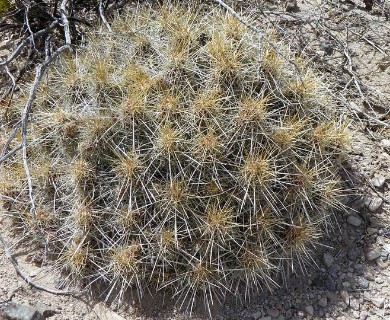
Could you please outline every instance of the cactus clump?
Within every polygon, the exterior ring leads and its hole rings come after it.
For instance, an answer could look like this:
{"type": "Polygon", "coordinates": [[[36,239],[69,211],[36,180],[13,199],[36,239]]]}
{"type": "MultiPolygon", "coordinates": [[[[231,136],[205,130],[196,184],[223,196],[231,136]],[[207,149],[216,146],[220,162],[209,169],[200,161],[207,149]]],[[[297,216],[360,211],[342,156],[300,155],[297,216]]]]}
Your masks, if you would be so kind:
{"type": "MultiPolygon", "coordinates": [[[[36,224],[50,240],[55,265],[72,279],[83,279],[87,285],[99,280],[121,296],[128,288],[135,288],[141,296],[144,290],[171,290],[173,297],[191,306],[199,295],[208,304],[230,293],[244,293],[248,300],[255,291],[276,287],[278,275],[303,267],[312,259],[310,253],[331,221],[332,213],[341,207],[340,165],[348,143],[348,126],[336,117],[332,101],[322,80],[303,58],[297,56],[281,41],[275,38],[272,46],[265,43],[259,48],[258,37],[235,18],[219,9],[207,10],[201,6],[166,5],[157,8],[143,7],[114,19],[111,32],[100,31],[90,34],[86,45],[73,55],[63,56],[49,71],[38,92],[29,129],[28,161],[31,171],[36,209],[36,224]]],[[[27,183],[19,155],[7,161],[1,173],[1,190],[3,202],[17,226],[26,232],[33,229],[27,183]]]]}

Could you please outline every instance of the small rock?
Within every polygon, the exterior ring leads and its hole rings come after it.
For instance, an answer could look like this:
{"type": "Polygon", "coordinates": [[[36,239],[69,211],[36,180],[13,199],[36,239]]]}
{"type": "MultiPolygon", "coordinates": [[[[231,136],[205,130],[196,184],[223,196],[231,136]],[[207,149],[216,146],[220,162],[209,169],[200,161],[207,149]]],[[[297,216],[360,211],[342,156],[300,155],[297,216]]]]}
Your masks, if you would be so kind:
{"type": "Polygon", "coordinates": [[[43,316],[42,315],[37,309],[27,305],[23,305],[14,303],[8,303],[2,310],[0,314],[0,316],[4,318],[6,320],[44,320],[43,316]]]}
{"type": "MultiPolygon", "coordinates": [[[[381,229],[386,226],[386,223],[380,218],[377,216],[373,215],[368,219],[370,219],[370,223],[372,228],[381,229]]],[[[378,232],[379,233],[380,229],[378,232]]]]}
{"type": "Polygon", "coordinates": [[[383,202],[382,198],[376,197],[372,199],[368,207],[368,209],[372,212],[374,212],[378,210],[381,206],[383,202]]]}
{"type": "Polygon", "coordinates": [[[361,255],[361,251],[356,247],[353,247],[348,250],[347,255],[350,260],[354,261],[361,255]]]}
{"type": "Polygon", "coordinates": [[[384,244],[383,243],[383,248],[389,255],[390,253],[390,244],[386,244],[388,243],[384,244]]]}
{"type": "Polygon", "coordinates": [[[375,260],[375,261],[378,266],[382,269],[386,269],[390,264],[390,260],[383,261],[381,257],[380,257],[375,260]]]}
{"type": "Polygon", "coordinates": [[[360,217],[353,215],[349,215],[347,218],[347,222],[352,225],[356,227],[359,227],[361,224],[362,223],[362,219],[360,217]]]}
{"type": "Polygon", "coordinates": [[[35,270],[30,272],[29,276],[32,278],[36,277],[38,274],[39,273],[35,270]]]}
{"type": "Polygon", "coordinates": [[[310,315],[311,316],[315,315],[314,314],[314,309],[312,305],[309,305],[305,307],[305,309],[306,313],[310,315]]]}
{"type": "Polygon", "coordinates": [[[379,231],[375,228],[368,227],[366,231],[367,231],[368,235],[372,235],[377,233],[379,231]]]}
{"type": "Polygon", "coordinates": [[[368,312],[364,311],[363,310],[360,314],[360,318],[358,319],[362,320],[366,320],[367,319],[369,315],[368,312]]]}
{"type": "Polygon", "coordinates": [[[322,297],[322,298],[318,300],[318,305],[323,308],[326,308],[327,306],[328,300],[327,302],[327,297],[322,297]]]}
{"type": "Polygon", "coordinates": [[[260,320],[272,320],[272,317],[270,316],[266,316],[264,317],[258,319],[260,320]]]}
{"type": "Polygon", "coordinates": [[[106,307],[104,303],[100,302],[95,305],[92,311],[93,312],[97,315],[99,319],[104,320],[127,320],[121,316],[113,311],[106,307]]]}
{"type": "Polygon", "coordinates": [[[327,268],[330,268],[332,265],[334,261],[334,259],[332,255],[326,252],[325,254],[324,252],[323,259],[324,263],[327,268]]]}
{"type": "Polygon", "coordinates": [[[328,274],[334,278],[337,278],[337,275],[340,269],[338,265],[334,264],[332,264],[332,265],[328,270],[328,274]]]}
{"type": "Polygon", "coordinates": [[[378,175],[376,176],[370,180],[371,184],[375,187],[380,188],[383,186],[386,181],[386,178],[385,177],[381,175],[378,175]]]}
{"type": "Polygon", "coordinates": [[[384,307],[385,299],[386,298],[381,297],[379,298],[373,297],[372,296],[371,301],[375,306],[379,308],[383,308],[384,307]]]}
{"type": "MultiPolygon", "coordinates": [[[[39,301],[33,306],[42,314],[45,319],[53,316],[59,312],[54,310],[53,310],[48,307],[48,305],[44,304],[39,301]]],[[[50,303],[49,304],[50,306],[50,303]]]]}
{"type": "Polygon", "coordinates": [[[390,148],[390,139],[382,139],[380,145],[381,143],[381,146],[386,148],[390,148]]]}
{"type": "MultiPolygon", "coordinates": [[[[283,310],[283,304],[279,302],[280,303],[277,303],[275,307],[279,310],[283,310]]],[[[288,301],[285,302],[285,307],[288,308],[292,307],[291,306],[291,303],[288,301]]],[[[282,299],[283,301],[287,298],[283,297],[282,299]]]]}
{"type": "Polygon", "coordinates": [[[360,309],[360,304],[358,300],[356,299],[350,299],[350,306],[352,310],[359,311],[360,309]]]}
{"type": "Polygon", "coordinates": [[[342,282],[343,287],[345,288],[349,288],[351,286],[350,282],[346,281],[342,282]]]}
{"type": "Polygon", "coordinates": [[[279,316],[280,312],[278,309],[272,308],[274,309],[271,309],[267,310],[268,315],[272,317],[273,318],[275,318],[279,316]]]}
{"type": "Polygon", "coordinates": [[[319,50],[315,52],[315,55],[318,57],[322,58],[326,56],[326,55],[325,51],[321,50],[319,50]]]}
{"type": "Polygon", "coordinates": [[[385,261],[387,260],[389,256],[389,252],[385,251],[387,250],[382,250],[381,253],[381,258],[384,262],[385,261]]]}
{"type": "Polygon", "coordinates": [[[385,298],[381,297],[375,297],[371,296],[368,292],[364,292],[364,299],[371,302],[373,304],[377,307],[380,308],[384,308],[385,298]]]}
{"type": "Polygon", "coordinates": [[[384,235],[383,231],[387,231],[382,229],[381,234],[379,234],[379,237],[376,237],[376,243],[381,246],[383,246],[385,243],[385,238],[382,236],[384,235]]]}
{"type": "Polygon", "coordinates": [[[298,5],[296,0],[288,0],[286,4],[286,12],[297,12],[299,10],[298,5]]]}
{"type": "MultiPolygon", "coordinates": [[[[325,52],[326,55],[332,55],[333,53],[333,45],[329,42],[325,41],[325,39],[320,39],[320,43],[319,46],[321,50],[325,52]]],[[[362,112],[361,110],[360,112],[362,112]]]]}
{"type": "Polygon", "coordinates": [[[353,311],[352,314],[355,319],[359,319],[360,317],[360,313],[357,311],[353,311]]]}
{"type": "Polygon", "coordinates": [[[362,288],[365,289],[367,289],[369,287],[369,283],[368,280],[363,277],[358,277],[357,280],[358,285],[362,288]]]}
{"type": "Polygon", "coordinates": [[[363,198],[363,202],[366,207],[368,207],[372,199],[369,195],[365,195],[363,198]]]}
{"type": "Polygon", "coordinates": [[[365,274],[365,278],[369,281],[374,281],[375,279],[374,275],[372,273],[368,272],[366,273],[365,274]]]}
{"type": "Polygon", "coordinates": [[[348,292],[344,290],[341,290],[340,293],[340,295],[345,304],[348,306],[350,305],[350,298],[348,292]]]}
{"type": "Polygon", "coordinates": [[[382,278],[378,277],[376,279],[375,277],[375,282],[379,284],[385,283],[384,282],[384,280],[382,278]]]}
{"type": "Polygon", "coordinates": [[[362,264],[358,263],[354,265],[354,269],[359,272],[362,272],[363,270],[364,269],[362,264]]]}
{"type": "Polygon", "coordinates": [[[325,281],[325,286],[327,289],[328,290],[332,292],[336,291],[337,288],[335,280],[329,275],[328,275],[325,281]]]}
{"type": "Polygon", "coordinates": [[[379,250],[373,249],[374,250],[370,250],[366,255],[367,260],[370,261],[374,260],[380,257],[381,256],[381,252],[379,250]]]}
{"type": "Polygon", "coordinates": [[[282,314],[281,314],[274,320],[285,320],[286,319],[284,315],[282,314]]]}
{"type": "Polygon", "coordinates": [[[252,315],[251,315],[253,319],[257,320],[260,319],[261,315],[262,317],[262,312],[260,311],[256,311],[258,312],[252,313],[252,315]]]}

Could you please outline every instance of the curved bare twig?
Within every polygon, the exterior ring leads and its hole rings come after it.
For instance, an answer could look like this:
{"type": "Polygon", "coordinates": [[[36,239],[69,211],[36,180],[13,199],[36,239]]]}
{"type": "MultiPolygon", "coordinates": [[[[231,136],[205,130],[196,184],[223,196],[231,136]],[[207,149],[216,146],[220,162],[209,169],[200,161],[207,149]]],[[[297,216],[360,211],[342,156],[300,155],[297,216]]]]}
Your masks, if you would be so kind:
{"type": "MultiPolygon", "coordinates": [[[[2,244],[5,256],[10,261],[18,275],[28,284],[32,287],[36,289],[57,295],[74,296],[79,296],[83,294],[83,292],[66,291],[50,289],[36,283],[26,274],[24,273],[18,264],[16,260],[12,255],[8,246],[4,238],[0,235],[0,241],[2,244]]],[[[12,300],[12,296],[11,294],[11,298],[12,300]]]]}
{"type": "Polygon", "coordinates": [[[103,5],[103,1],[101,0],[99,0],[99,13],[102,21],[104,25],[105,25],[109,32],[112,32],[112,29],[110,25],[106,19],[104,15],[103,5]]]}

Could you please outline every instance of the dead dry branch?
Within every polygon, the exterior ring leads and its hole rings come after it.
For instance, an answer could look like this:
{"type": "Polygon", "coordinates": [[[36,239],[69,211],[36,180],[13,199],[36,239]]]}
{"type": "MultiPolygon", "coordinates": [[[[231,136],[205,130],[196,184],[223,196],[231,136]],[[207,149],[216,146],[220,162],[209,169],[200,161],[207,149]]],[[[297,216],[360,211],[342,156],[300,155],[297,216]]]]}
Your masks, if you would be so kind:
{"type": "MultiPolygon", "coordinates": [[[[18,275],[29,285],[34,288],[43,291],[53,294],[57,295],[74,296],[80,296],[84,292],[65,291],[61,290],[57,290],[51,289],[36,283],[22,270],[18,263],[13,256],[10,250],[8,245],[3,237],[0,234],[0,241],[2,245],[4,251],[4,255],[13,266],[18,275]]],[[[15,292],[13,292],[7,300],[0,303],[5,303],[11,301],[13,296],[15,292]]]]}

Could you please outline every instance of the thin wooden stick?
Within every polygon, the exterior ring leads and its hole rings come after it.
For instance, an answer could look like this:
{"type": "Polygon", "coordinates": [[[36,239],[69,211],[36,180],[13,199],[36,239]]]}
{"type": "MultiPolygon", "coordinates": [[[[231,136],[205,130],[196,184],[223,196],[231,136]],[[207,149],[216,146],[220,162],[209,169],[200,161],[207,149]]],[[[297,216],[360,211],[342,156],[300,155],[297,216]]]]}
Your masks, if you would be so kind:
{"type": "MultiPolygon", "coordinates": [[[[36,68],[36,74],[35,79],[30,90],[29,97],[23,110],[22,115],[21,124],[22,144],[22,154],[23,164],[28,184],[29,195],[31,207],[30,210],[36,227],[39,233],[38,225],[36,221],[36,210],[33,192],[32,178],[31,177],[27,159],[27,128],[28,120],[33,103],[35,99],[39,84],[45,71],[52,61],[56,59],[63,51],[72,49],[70,44],[65,44],[65,45],[56,50],[51,56],[47,57],[43,63],[39,64],[36,68]]],[[[42,234],[39,235],[43,238],[40,240],[45,240],[42,234]]]]}
{"type": "MultiPolygon", "coordinates": [[[[24,273],[11,253],[9,248],[4,238],[0,235],[0,241],[2,244],[5,256],[10,261],[18,275],[28,284],[32,287],[36,289],[57,295],[74,296],[78,296],[84,293],[82,292],[66,291],[50,289],[36,283],[26,274],[24,273]]],[[[11,294],[11,298],[12,300],[12,296],[11,294]]]]}
{"type": "Polygon", "coordinates": [[[67,45],[71,45],[71,39],[69,21],[66,12],[66,7],[68,0],[63,0],[60,6],[61,19],[64,25],[65,43],[67,45]]]}
{"type": "Polygon", "coordinates": [[[102,0],[99,0],[99,13],[102,21],[104,25],[105,25],[109,32],[112,32],[112,29],[110,25],[106,19],[104,15],[103,2],[102,0]]]}

